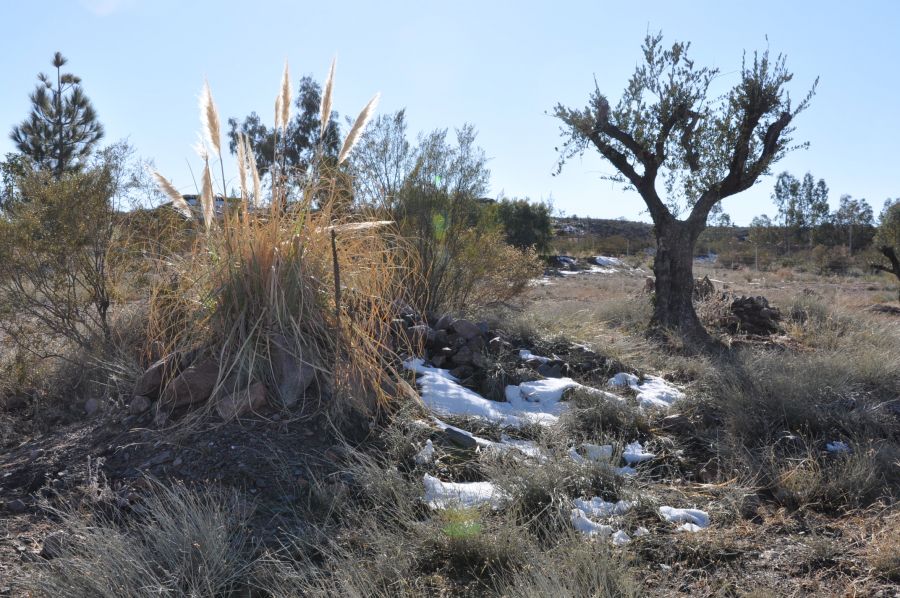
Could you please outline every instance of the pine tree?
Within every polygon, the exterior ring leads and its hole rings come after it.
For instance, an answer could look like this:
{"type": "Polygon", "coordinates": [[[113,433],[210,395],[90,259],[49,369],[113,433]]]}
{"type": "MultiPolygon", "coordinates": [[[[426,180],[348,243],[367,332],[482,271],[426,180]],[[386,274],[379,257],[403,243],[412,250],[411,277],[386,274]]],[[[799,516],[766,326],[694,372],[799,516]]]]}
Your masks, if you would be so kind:
{"type": "Polygon", "coordinates": [[[29,157],[37,168],[51,170],[58,180],[66,172],[79,170],[84,160],[90,153],[93,147],[104,135],[103,127],[98,121],[94,108],[81,87],[81,79],[70,73],[62,73],[61,68],[67,61],[60,52],[56,52],[52,63],[56,70],[55,82],[43,72],[38,75],[39,83],[30,97],[32,109],[28,118],[12,130],[10,137],[16,144],[20,152],[29,157]]]}

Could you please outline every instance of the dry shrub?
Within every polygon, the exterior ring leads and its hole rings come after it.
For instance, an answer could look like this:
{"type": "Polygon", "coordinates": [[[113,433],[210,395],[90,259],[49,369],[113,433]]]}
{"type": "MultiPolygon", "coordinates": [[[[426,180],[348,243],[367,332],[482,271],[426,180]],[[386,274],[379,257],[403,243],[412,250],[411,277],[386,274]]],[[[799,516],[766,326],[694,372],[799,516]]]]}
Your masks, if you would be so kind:
{"type": "Polygon", "coordinates": [[[123,526],[98,509],[86,514],[73,510],[58,512],[64,526],[59,557],[33,568],[34,575],[24,581],[37,596],[91,596],[115,598],[122,596],[203,596],[228,595],[244,589],[253,560],[253,552],[246,526],[250,511],[235,495],[215,490],[191,490],[179,485],[170,487],[154,484],[150,495],[137,507],[135,516],[123,526]]]}
{"type": "MultiPolygon", "coordinates": [[[[367,410],[383,403],[386,398],[384,379],[396,366],[389,326],[403,298],[401,281],[415,278],[403,240],[390,233],[389,223],[372,222],[364,214],[353,217],[332,207],[342,203],[345,179],[335,164],[317,164],[303,189],[293,189],[277,169],[273,169],[268,208],[263,205],[252,152],[244,138],[238,168],[241,173],[241,200],[228,203],[215,215],[209,157],[201,152],[205,162],[200,207],[202,226],[195,226],[192,250],[163,261],[152,292],[147,352],[165,353],[197,349],[219,363],[217,393],[240,391],[259,381],[287,405],[297,398],[284,391],[286,373],[305,368],[314,375],[320,399],[332,398],[324,405],[339,411],[351,406],[367,410]]],[[[213,151],[219,134],[211,94],[205,92],[202,113],[213,151]]],[[[343,159],[352,148],[374,107],[370,102],[353,127],[341,153],[343,159]]],[[[193,217],[186,203],[158,176],[175,207],[193,217]]],[[[289,90],[281,85],[282,102],[289,102],[289,90]]]]}

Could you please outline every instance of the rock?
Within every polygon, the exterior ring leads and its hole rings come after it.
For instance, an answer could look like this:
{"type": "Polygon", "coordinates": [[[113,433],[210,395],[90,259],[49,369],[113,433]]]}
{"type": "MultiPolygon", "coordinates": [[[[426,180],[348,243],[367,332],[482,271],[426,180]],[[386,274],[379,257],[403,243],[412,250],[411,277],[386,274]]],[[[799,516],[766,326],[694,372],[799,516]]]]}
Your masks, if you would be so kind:
{"type": "Polygon", "coordinates": [[[653,294],[655,291],[655,279],[652,277],[645,277],[644,284],[642,290],[643,294],[653,294]]]}
{"type": "Polygon", "coordinates": [[[25,408],[28,403],[25,397],[18,395],[7,396],[3,401],[2,405],[3,411],[12,412],[17,411],[25,408]]]}
{"type": "Polygon", "coordinates": [[[141,395],[137,395],[132,400],[128,407],[129,414],[138,415],[147,411],[151,407],[152,403],[148,397],[141,395]]]}
{"type": "Polygon", "coordinates": [[[443,367],[443,366],[447,358],[443,355],[436,355],[431,358],[432,363],[435,367],[439,368],[443,367]]]}
{"type": "Polygon", "coordinates": [[[12,513],[21,513],[25,511],[27,507],[25,503],[20,499],[14,499],[7,502],[6,505],[6,509],[12,513]]]}
{"type": "Polygon", "coordinates": [[[459,319],[454,321],[451,327],[454,332],[467,341],[478,336],[482,336],[482,331],[479,326],[468,320],[463,319],[459,319]]]}
{"type": "Polygon", "coordinates": [[[445,331],[449,330],[453,322],[453,318],[448,314],[444,314],[435,322],[434,327],[437,330],[441,330],[445,331]]]}
{"type": "Polygon", "coordinates": [[[472,354],[472,365],[479,369],[483,369],[488,367],[488,362],[482,352],[478,351],[474,351],[472,354]]]}
{"type": "Polygon", "coordinates": [[[217,412],[222,419],[227,421],[243,415],[249,412],[254,412],[260,409],[265,405],[266,401],[267,388],[262,382],[255,382],[247,389],[242,389],[229,394],[217,401],[216,406],[217,412]]]}
{"type": "Polygon", "coordinates": [[[663,418],[661,422],[661,428],[667,432],[683,435],[691,431],[691,424],[687,417],[682,414],[678,414],[676,413],[663,418]]]}
{"type": "Polygon", "coordinates": [[[48,560],[61,557],[70,539],[68,533],[63,531],[56,531],[49,534],[44,540],[42,548],[40,552],[40,556],[48,560]]]}
{"type": "Polygon", "coordinates": [[[477,351],[481,351],[486,345],[484,338],[482,336],[478,336],[470,339],[466,342],[466,346],[474,352],[477,351]]]}
{"type": "Polygon", "coordinates": [[[472,367],[468,365],[461,365],[449,371],[451,375],[460,380],[464,380],[469,378],[475,373],[472,367]]]}
{"type": "Polygon", "coordinates": [[[303,355],[304,351],[299,347],[289,350],[290,345],[285,337],[279,335],[276,339],[272,357],[275,365],[278,384],[276,391],[283,405],[289,408],[295,405],[301,397],[305,396],[306,391],[316,379],[316,370],[311,363],[304,360],[303,355]]]}
{"type": "Polygon", "coordinates": [[[498,354],[501,350],[507,350],[511,349],[511,344],[503,339],[499,336],[493,338],[488,342],[488,346],[491,351],[498,354]]]}
{"type": "Polygon", "coordinates": [[[462,346],[451,358],[452,362],[458,365],[464,365],[472,363],[473,351],[467,346],[462,346]]]}
{"type": "Polygon", "coordinates": [[[447,330],[434,330],[433,338],[430,342],[431,346],[435,348],[438,348],[446,346],[449,344],[449,336],[447,330]]]}
{"type": "Polygon", "coordinates": [[[133,391],[133,395],[141,395],[154,399],[158,397],[162,386],[167,380],[174,375],[176,370],[181,366],[183,356],[176,353],[172,353],[167,356],[153,363],[144,373],[138,381],[133,391]]]}
{"type": "Polygon", "coordinates": [[[406,332],[407,338],[417,353],[424,346],[433,343],[436,337],[433,329],[427,325],[423,324],[410,326],[406,332]]]}
{"type": "Polygon", "coordinates": [[[91,398],[86,401],[84,405],[84,411],[87,416],[92,416],[97,413],[100,407],[99,401],[95,398],[91,398]]]}
{"type": "Polygon", "coordinates": [[[199,403],[208,400],[215,388],[219,375],[219,365],[213,358],[207,358],[190,366],[169,383],[161,394],[160,401],[165,404],[174,407],[199,403]]]}
{"type": "Polygon", "coordinates": [[[446,428],[444,431],[446,438],[452,443],[464,449],[474,450],[477,446],[476,440],[471,436],[458,431],[452,428],[446,428]]]}
{"type": "Polygon", "coordinates": [[[537,372],[541,375],[548,378],[562,378],[562,366],[558,363],[548,363],[541,363],[537,368],[537,372]]]}

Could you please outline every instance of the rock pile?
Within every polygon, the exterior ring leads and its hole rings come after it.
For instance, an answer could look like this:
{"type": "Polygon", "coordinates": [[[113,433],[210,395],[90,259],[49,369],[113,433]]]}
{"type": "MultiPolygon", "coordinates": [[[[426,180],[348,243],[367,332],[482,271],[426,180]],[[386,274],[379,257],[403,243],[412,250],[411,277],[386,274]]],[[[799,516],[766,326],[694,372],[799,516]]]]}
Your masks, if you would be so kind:
{"type": "Polygon", "coordinates": [[[413,314],[404,314],[402,318],[395,320],[395,328],[404,335],[413,352],[423,357],[436,367],[450,370],[452,375],[462,380],[471,377],[477,369],[485,369],[488,364],[486,356],[489,349],[496,351],[502,348],[504,342],[499,336],[491,337],[487,322],[476,323],[466,319],[455,319],[447,315],[432,319],[431,324],[424,322],[413,314]]]}
{"type": "Polygon", "coordinates": [[[765,336],[783,332],[780,322],[782,318],[780,311],[776,308],[770,306],[766,298],[761,296],[751,297],[742,296],[733,300],[730,307],[730,314],[726,319],[725,323],[730,332],[765,336]]]}
{"type": "MultiPolygon", "coordinates": [[[[222,384],[219,363],[213,358],[201,356],[198,350],[184,352],[174,352],[153,363],[144,373],[136,383],[128,410],[131,415],[137,416],[149,411],[154,405],[158,414],[184,407],[196,406],[207,402],[211,399],[215,400],[214,408],[221,418],[226,421],[266,406],[268,391],[266,385],[260,382],[254,382],[247,387],[238,388],[232,392],[222,392],[222,388],[228,388],[228,384],[222,384]]],[[[303,393],[313,381],[313,377],[304,377],[304,385],[293,389],[303,393]]],[[[303,371],[302,367],[291,370],[303,371]]]]}

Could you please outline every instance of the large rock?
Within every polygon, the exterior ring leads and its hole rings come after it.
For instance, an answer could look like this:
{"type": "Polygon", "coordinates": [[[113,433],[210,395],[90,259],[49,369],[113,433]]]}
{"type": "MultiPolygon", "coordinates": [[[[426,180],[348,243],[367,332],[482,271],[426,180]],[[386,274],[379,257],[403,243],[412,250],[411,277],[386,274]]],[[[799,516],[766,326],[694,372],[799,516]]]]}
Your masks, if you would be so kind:
{"type": "Polygon", "coordinates": [[[464,365],[472,363],[473,351],[467,346],[462,346],[451,358],[452,362],[458,365],[464,365]]]}
{"type": "Polygon", "coordinates": [[[467,341],[478,336],[482,336],[482,330],[478,325],[468,320],[462,319],[457,319],[451,326],[452,330],[467,341]]]}
{"type": "Polygon", "coordinates": [[[143,396],[153,399],[158,397],[161,388],[166,379],[172,376],[179,364],[180,358],[177,353],[172,353],[167,356],[153,363],[144,373],[138,381],[134,389],[133,394],[137,396],[143,396]]]}
{"type": "Polygon", "coordinates": [[[443,315],[435,322],[434,327],[437,330],[441,330],[445,331],[449,330],[453,322],[453,318],[448,314],[443,315]]]}
{"type": "Polygon", "coordinates": [[[256,382],[248,387],[229,394],[217,401],[216,406],[217,412],[222,419],[227,421],[243,415],[249,412],[254,412],[260,409],[265,405],[267,389],[264,383],[256,382]]]}
{"type": "Polygon", "coordinates": [[[277,381],[276,391],[281,402],[284,406],[289,408],[295,405],[305,395],[306,391],[316,379],[316,369],[304,356],[305,351],[299,347],[291,348],[285,337],[279,335],[273,344],[272,359],[277,381]]]}
{"type": "Polygon", "coordinates": [[[168,406],[175,407],[199,403],[208,400],[215,388],[219,375],[219,365],[213,358],[206,358],[190,366],[180,374],[162,391],[160,401],[168,406]]]}
{"type": "Polygon", "coordinates": [[[139,395],[134,397],[128,407],[129,412],[133,415],[138,415],[145,412],[150,408],[152,403],[148,397],[141,395],[139,395]]]}

